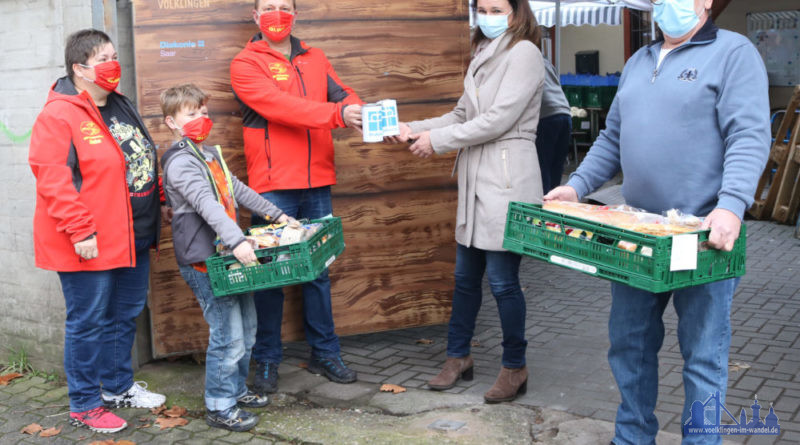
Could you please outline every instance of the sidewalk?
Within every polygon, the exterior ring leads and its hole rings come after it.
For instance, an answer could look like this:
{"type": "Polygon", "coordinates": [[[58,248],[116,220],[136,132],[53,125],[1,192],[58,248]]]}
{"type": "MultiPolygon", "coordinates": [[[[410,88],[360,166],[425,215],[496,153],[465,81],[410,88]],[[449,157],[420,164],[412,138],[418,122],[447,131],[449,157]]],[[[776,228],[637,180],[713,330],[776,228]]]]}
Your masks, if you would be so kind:
{"type": "MultiPolygon", "coordinates": [[[[608,282],[526,258],[520,275],[527,298],[527,324],[529,381],[527,394],[510,404],[485,405],[481,395],[492,385],[500,366],[501,338],[495,303],[485,288],[485,302],[479,315],[474,346],[475,379],[442,393],[425,390],[425,382],[436,373],[445,360],[446,326],[433,326],[342,338],[343,358],[359,372],[358,384],[337,385],[297,367],[309,358],[305,343],[287,343],[278,393],[270,406],[260,411],[262,419],[254,433],[232,433],[208,428],[202,419],[202,366],[185,362],[157,362],[141,368],[136,377],[149,382],[150,388],[168,394],[168,402],[189,408],[189,425],[163,430],[153,424],[156,416],[145,410],[119,410],[130,426],[118,435],[98,435],[67,425],[66,388],[48,384],[37,378],[19,379],[0,389],[0,444],[33,443],[87,443],[100,439],[131,440],[138,444],[203,443],[440,444],[607,444],[611,438],[618,394],[606,360],[608,314],[610,298],[608,282]],[[46,428],[63,424],[62,433],[49,439],[22,435],[19,430],[34,421],[46,428]],[[383,382],[405,386],[409,391],[397,395],[377,391],[383,382]],[[416,343],[421,339],[433,340],[431,344],[416,343]],[[443,427],[431,428],[437,419],[443,427]]],[[[730,443],[763,444],[794,444],[800,442],[800,242],[792,237],[793,227],[748,220],[748,270],[734,298],[732,313],[733,335],[727,408],[735,415],[751,405],[756,394],[765,416],[771,403],[780,420],[781,436],[733,436],[730,443]]],[[[665,317],[667,333],[660,357],[661,382],[657,413],[661,427],[658,445],[678,445],[683,397],[680,354],[677,346],[675,313],[670,306],[665,317]]]]}
{"type": "MultiPolygon", "coordinates": [[[[169,395],[168,405],[176,404],[189,408],[188,425],[162,430],[154,423],[157,416],[144,409],[122,409],[115,411],[129,422],[128,428],[120,433],[109,435],[96,434],[67,425],[68,402],[65,387],[46,383],[39,377],[19,379],[0,391],[0,444],[52,443],[59,444],[87,444],[97,440],[127,440],[139,444],[204,444],[208,443],[309,444],[475,444],[555,444],[574,445],[607,443],[612,435],[613,426],[610,422],[580,417],[561,411],[517,404],[485,405],[480,394],[450,394],[410,388],[406,393],[395,394],[378,392],[379,385],[363,382],[347,385],[335,384],[293,365],[281,365],[281,392],[274,397],[269,407],[257,411],[263,419],[253,432],[235,433],[207,427],[203,420],[202,389],[203,369],[200,365],[181,363],[159,363],[146,366],[136,378],[145,378],[169,395]],[[25,435],[19,432],[33,422],[45,428],[62,427],[58,436],[47,438],[25,435]]],[[[662,433],[659,437],[659,444],[677,445],[680,441],[678,434],[662,433]]]]}

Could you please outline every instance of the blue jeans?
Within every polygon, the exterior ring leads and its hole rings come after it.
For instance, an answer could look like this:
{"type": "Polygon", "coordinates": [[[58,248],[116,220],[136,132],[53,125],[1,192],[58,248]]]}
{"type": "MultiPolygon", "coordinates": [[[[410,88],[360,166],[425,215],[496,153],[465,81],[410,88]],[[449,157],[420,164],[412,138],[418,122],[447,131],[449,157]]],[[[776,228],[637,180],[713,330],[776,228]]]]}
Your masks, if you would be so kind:
{"type": "Polygon", "coordinates": [[[546,193],[560,184],[566,158],[568,154],[572,124],[571,115],[563,114],[558,114],[540,119],[537,128],[536,146],[543,185],[543,191],[546,193]]]}
{"type": "Polygon", "coordinates": [[[469,355],[477,315],[481,306],[482,294],[482,280],[484,271],[488,272],[488,279],[491,291],[496,300],[503,333],[503,345],[502,365],[507,368],[520,368],[525,366],[527,341],[525,335],[526,302],[519,283],[518,273],[521,257],[514,253],[502,251],[488,251],[458,244],[455,271],[455,287],[453,297],[451,317],[449,323],[447,351],[447,357],[464,357],[469,355]]]}
{"type": "MultiPolygon", "coordinates": [[[[311,347],[313,356],[321,358],[334,358],[340,355],[340,347],[338,337],[335,333],[331,302],[330,282],[327,269],[316,279],[302,285],[303,307],[303,319],[305,338],[311,347]]],[[[253,355],[257,362],[281,363],[282,358],[281,327],[282,323],[284,295],[281,288],[255,292],[255,305],[258,316],[258,328],[253,355]]],[[[283,212],[297,219],[316,219],[331,215],[332,209],[330,186],[316,188],[292,190],[280,190],[262,193],[263,197],[279,207],[283,212]]],[[[252,225],[265,224],[265,220],[255,215],[252,219],[252,225]]]]}
{"type": "Polygon", "coordinates": [[[250,357],[256,331],[256,315],[252,293],[215,297],[212,292],[208,274],[197,271],[191,266],[180,266],[181,274],[194,293],[202,309],[204,318],[209,326],[209,337],[206,358],[205,389],[204,393],[206,408],[212,411],[224,410],[235,405],[237,399],[247,393],[246,380],[249,370],[250,357]]]}
{"type": "Polygon", "coordinates": [[[133,371],[131,361],[131,353],[136,331],[136,319],[146,303],[150,268],[149,247],[153,240],[136,241],[136,267],[127,267],[101,271],[59,272],[66,309],[64,359],[64,368],[67,380],[71,412],[81,412],[101,406],[101,381],[103,391],[116,395],[128,390],[133,384],[133,371]]]}
{"type": "MultiPolygon", "coordinates": [[[[690,406],[696,401],[704,402],[718,390],[723,405],[727,387],[729,346],[731,337],[730,314],[732,297],[740,279],[736,278],[657,294],[616,283],[612,283],[612,304],[609,323],[610,349],[608,355],[610,366],[620,391],[622,401],[617,410],[614,444],[618,445],[641,444],[654,444],[659,425],[654,413],[658,392],[658,354],[664,338],[663,313],[671,297],[678,317],[678,337],[681,353],[684,360],[683,379],[685,394],[682,423],[690,418],[690,406]]],[[[682,444],[722,444],[720,436],[685,436],[682,444]]]]}

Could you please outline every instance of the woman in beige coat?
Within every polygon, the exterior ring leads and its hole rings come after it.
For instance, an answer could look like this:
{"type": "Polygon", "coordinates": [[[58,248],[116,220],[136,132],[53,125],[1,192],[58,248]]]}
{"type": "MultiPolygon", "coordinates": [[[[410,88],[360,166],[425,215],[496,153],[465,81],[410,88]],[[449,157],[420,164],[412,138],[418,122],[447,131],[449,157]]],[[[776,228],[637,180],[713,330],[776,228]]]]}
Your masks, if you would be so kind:
{"type": "Polygon", "coordinates": [[[472,42],[473,57],[464,82],[464,92],[454,110],[440,117],[401,125],[401,135],[394,140],[416,140],[409,148],[416,155],[424,158],[457,150],[458,198],[456,230],[457,252],[452,313],[449,324],[447,359],[441,372],[429,382],[429,387],[436,390],[451,389],[460,377],[468,380],[472,378],[473,361],[470,355],[470,344],[482,297],[482,278],[485,270],[499,310],[503,333],[502,368],[495,384],[484,396],[488,403],[512,400],[526,391],[527,373],[525,358],[525,300],[519,284],[518,272],[521,257],[503,249],[502,242],[509,201],[542,202],[542,184],[535,143],[545,71],[541,54],[534,43],[539,39],[537,23],[526,0],[477,0],[477,28],[472,42]]]}

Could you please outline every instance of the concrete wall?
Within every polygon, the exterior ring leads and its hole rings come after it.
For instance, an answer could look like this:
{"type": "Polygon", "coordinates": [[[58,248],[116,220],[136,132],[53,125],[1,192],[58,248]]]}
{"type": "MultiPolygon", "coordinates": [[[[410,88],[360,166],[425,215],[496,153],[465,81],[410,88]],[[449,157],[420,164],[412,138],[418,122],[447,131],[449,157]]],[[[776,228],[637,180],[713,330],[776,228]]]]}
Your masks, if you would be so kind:
{"type": "MultiPolygon", "coordinates": [[[[29,138],[15,143],[7,134],[0,132],[0,153],[4,154],[0,167],[0,272],[0,363],[6,359],[7,352],[4,348],[25,348],[35,366],[41,369],[61,369],[64,322],[64,303],[56,273],[37,269],[34,265],[32,234],[32,219],[35,201],[35,182],[27,162],[29,138]]],[[[2,0],[0,4],[0,40],[3,44],[3,55],[0,70],[0,120],[14,135],[23,135],[30,130],[45,101],[50,87],[58,77],[65,75],[63,50],[66,38],[71,32],[92,26],[92,2],[85,0],[2,0]]]]}
{"type": "Polygon", "coordinates": [[[621,71],[624,65],[624,27],[604,25],[592,26],[564,26],[561,31],[562,40],[561,51],[561,73],[575,72],[575,53],[584,50],[599,50],[599,68],[600,74],[611,73],[621,71]]]}
{"type": "MultiPolygon", "coordinates": [[[[762,0],[758,1],[742,0],[732,0],[722,14],[717,18],[716,23],[722,28],[734,31],[744,35],[747,35],[746,14],[749,12],[762,12],[788,10],[796,10],[800,9],[800,1],[796,0],[762,0]]],[[[785,108],[789,102],[793,87],[770,87],[770,98],[771,108],[785,108]]]]}

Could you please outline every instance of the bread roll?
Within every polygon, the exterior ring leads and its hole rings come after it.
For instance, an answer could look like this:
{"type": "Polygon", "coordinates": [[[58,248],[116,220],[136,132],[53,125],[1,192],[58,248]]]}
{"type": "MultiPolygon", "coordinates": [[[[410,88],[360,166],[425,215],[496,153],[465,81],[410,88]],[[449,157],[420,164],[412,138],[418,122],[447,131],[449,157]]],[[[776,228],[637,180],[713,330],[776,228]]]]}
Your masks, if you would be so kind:
{"type": "Polygon", "coordinates": [[[545,210],[585,219],[641,233],[657,236],[666,236],[699,230],[699,219],[695,218],[696,224],[684,225],[671,223],[664,217],[634,209],[628,206],[621,206],[611,207],[564,201],[548,201],[541,207],[545,210]]]}

